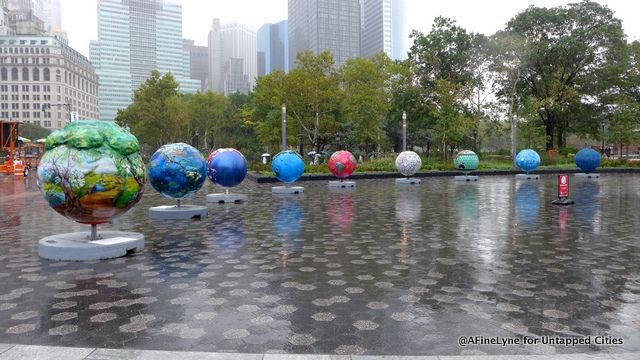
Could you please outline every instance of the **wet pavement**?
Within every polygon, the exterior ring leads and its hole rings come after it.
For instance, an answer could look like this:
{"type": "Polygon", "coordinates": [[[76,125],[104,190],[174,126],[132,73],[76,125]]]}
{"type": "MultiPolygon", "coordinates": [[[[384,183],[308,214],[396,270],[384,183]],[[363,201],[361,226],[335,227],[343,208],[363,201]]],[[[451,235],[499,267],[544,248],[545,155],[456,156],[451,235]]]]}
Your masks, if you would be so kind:
{"type": "MultiPolygon", "coordinates": [[[[296,353],[426,355],[492,354],[613,353],[640,352],[640,175],[603,175],[599,181],[572,179],[571,196],[577,204],[562,209],[550,204],[556,192],[556,176],[546,174],[539,182],[517,181],[511,177],[482,177],[477,184],[456,184],[452,178],[427,178],[418,186],[395,186],[393,180],[358,180],[356,190],[329,190],[326,181],[304,182],[305,193],[294,196],[273,196],[269,186],[246,182],[234,191],[250,194],[247,204],[209,204],[210,217],[191,221],[149,221],[148,207],[171,203],[148,187],[141,203],[113,223],[99,228],[142,232],[146,237],[145,251],[124,258],[89,262],[55,262],[38,258],[36,241],[47,235],[89,229],[55,214],[40,196],[33,176],[28,182],[0,177],[0,343],[139,349],[266,353],[296,353]],[[545,345],[459,345],[460,336],[547,339],[591,336],[591,345],[570,347],[545,345]],[[620,345],[594,345],[597,336],[616,342],[620,345]]],[[[189,203],[205,204],[205,194],[219,191],[209,184],[189,203]]]]}

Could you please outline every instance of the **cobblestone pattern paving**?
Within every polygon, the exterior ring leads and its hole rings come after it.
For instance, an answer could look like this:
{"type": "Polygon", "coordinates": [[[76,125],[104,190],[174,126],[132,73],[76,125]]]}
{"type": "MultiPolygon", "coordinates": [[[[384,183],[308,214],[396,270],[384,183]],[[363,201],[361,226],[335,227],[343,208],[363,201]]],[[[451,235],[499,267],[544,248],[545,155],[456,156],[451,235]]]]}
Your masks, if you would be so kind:
{"type": "MultiPolygon", "coordinates": [[[[395,187],[392,180],[360,180],[356,189],[331,191],[325,182],[304,183],[305,193],[295,196],[273,196],[268,185],[244,184],[236,190],[250,195],[248,204],[209,204],[210,217],[197,221],[149,221],[147,208],[167,203],[149,187],[140,204],[113,224],[99,227],[141,232],[147,237],[144,252],[113,260],[84,262],[52,262],[37,257],[37,241],[46,235],[87,229],[52,212],[41,198],[33,178],[25,182],[0,178],[0,338],[7,343],[116,348],[267,353],[387,354],[403,355],[544,354],[572,352],[628,352],[640,350],[640,175],[611,175],[596,181],[573,181],[571,196],[577,203],[569,208],[554,208],[555,176],[546,176],[538,182],[517,182],[510,177],[484,177],[476,184],[455,184],[452,178],[425,179],[420,186],[395,187]],[[516,347],[478,346],[458,347],[458,337],[463,335],[505,336],[568,336],[609,335],[624,339],[624,345],[578,347],[530,346],[516,347]]],[[[191,203],[204,204],[207,192],[219,191],[208,184],[191,203]]]]}

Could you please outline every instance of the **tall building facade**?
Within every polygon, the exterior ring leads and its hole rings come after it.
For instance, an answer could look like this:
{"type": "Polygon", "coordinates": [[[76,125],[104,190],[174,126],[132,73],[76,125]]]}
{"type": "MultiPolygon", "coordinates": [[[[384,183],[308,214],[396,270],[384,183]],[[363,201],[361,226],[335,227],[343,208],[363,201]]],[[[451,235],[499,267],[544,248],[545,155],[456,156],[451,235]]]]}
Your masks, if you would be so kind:
{"type": "Polygon", "coordinates": [[[195,45],[195,40],[183,39],[183,50],[189,53],[190,63],[190,78],[201,82],[200,92],[204,92],[204,88],[207,80],[208,72],[208,47],[195,45]]]}
{"type": "Polygon", "coordinates": [[[284,20],[275,24],[265,24],[257,31],[257,65],[258,63],[257,75],[262,76],[278,69],[282,70],[286,72],[289,70],[288,27],[288,21],[284,20]]]}
{"type": "Polygon", "coordinates": [[[221,24],[220,19],[214,19],[208,36],[209,54],[209,72],[207,84],[207,90],[228,95],[236,92],[247,93],[253,88],[257,74],[257,40],[255,31],[243,25],[237,23],[221,24]]]}
{"type": "Polygon", "coordinates": [[[62,31],[61,10],[61,5],[60,0],[33,0],[33,8],[36,16],[41,19],[44,23],[44,31],[52,33],[57,33],[62,31]]]}
{"type": "Polygon", "coordinates": [[[347,59],[360,56],[360,43],[361,17],[359,0],[288,0],[288,28],[289,50],[289,68],[294,68],[297,54],[305,50],[312,50],[315,54],[327,50],[332,53],[337,66],[341,66],[347,59]]]}
{"type": "Polygon", "coordinates": [[[126,108],[131,102],[134,91],[146,80],[154,69],[164,73],[171,73],[180,84],[180,91],[192,93],[201,89],[200,80],[190,79],[189,54],[183,50],[182,29],[182,9],[179,3],[160,0],[98,0],[98,40],[90,43],[90,57],[100,78],[100,120],[114,120],[118,110],[126,108]]]}
{"type": "Polygon", "coordinates": [[[98,119],[99,112],[98,93],[98,78],[94,69],[89,60],[56,37],[47,35],[16,35],[0,37],[0,119],[11,120],[40,125],[50,129],[61,129],[69,120],[76,113],[79,119],[98,119]]]}
{"type": "Polygon", "coordinates": [[[395,60],[402,60],[406,58],[406,45],[405,14],[405,0],[361,0],[363,19],[362,24],[361,47],[361,56],[365,57],[369,57],[381,51],[385,52],[389,57],[395,60]]]}

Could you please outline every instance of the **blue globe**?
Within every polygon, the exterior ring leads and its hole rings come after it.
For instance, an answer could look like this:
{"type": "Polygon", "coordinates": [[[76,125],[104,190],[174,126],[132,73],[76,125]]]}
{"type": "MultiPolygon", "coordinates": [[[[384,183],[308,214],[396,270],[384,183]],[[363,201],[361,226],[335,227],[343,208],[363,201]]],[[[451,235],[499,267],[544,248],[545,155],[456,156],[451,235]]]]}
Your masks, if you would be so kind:
{"type": "Polygon", "coordinates": [[[596,169],[596,168],[600,166],[601,159],[601,155],[595,150],[590,148],[583,148],[576,154],[575,158],[575,162],[578,167],[585,173],[589,173],[596,169]]]}
{"type": "Polygon", "coordinates": [[[272,170],[275,174],[278,180],[285,183],[294,183],[304,172],[304,161],[298,153],[290,150],[279,152],[273,159],[272,164],[272,170]]]}
{"type": "Polygon", "coordinates": [[[165,144],[154,153],[150,159],[148,167],[148,172],[149,180],[153,188],[164,196],[170,198],[178,199],[193,196],[202,186],[206,178],[206,165],[205,160],[198,150],[187,144],[181,143],[165,144]]]}
{"type": "Polygon", "coordinates": [[[227,188],[233,187],[241,183],[244,179],[247,173],[247,162],[242,153],[235,149],[231,148],[222,148],[211,153],[207,159],[207,175],[212,182],[220,187],[227,188]]]}
{"type": "Polygon", "coordinates": [[[527,173],[535,170],[540,164],[541,160],[539,154],[535,150],[529,149],[524,149],[519,152],[516,156],[515,161],[516,166],[527,173]]]}

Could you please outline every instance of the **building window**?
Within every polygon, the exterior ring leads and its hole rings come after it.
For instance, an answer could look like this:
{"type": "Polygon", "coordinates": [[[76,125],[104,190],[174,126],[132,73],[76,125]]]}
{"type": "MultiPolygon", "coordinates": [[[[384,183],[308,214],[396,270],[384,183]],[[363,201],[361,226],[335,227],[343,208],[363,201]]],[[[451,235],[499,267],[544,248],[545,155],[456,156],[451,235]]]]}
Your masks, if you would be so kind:
{"type": "Polygon", "coordinates": [[[34,81],[40,81],[40,72],[38,68],[33,68],[32,75],[33,82],[34,81]]]}
{"type": "Polygon", "coordinates": [[[22,81],[29,81],[29,72],[28,68],[23,68],[22,71],[22,81]]]}
{"type": "Polygon", "coordinates": [[[44,81],[50,81],[50,72],[49,68],[44,68],[43,75],[44,81]]]}
{"type": "Polygon", "coordinates": [[[3,67],[3,68],[0,69],[0,80],[5,81],[7,81],[8,77],[8,74],[7,69],[3,67]]]}
{"type": "Polygon", "coordinates": [[[13,69],[12,67],[11,80],[14,81],[18,81],[18,69],[14,67],[13,69]]]}

